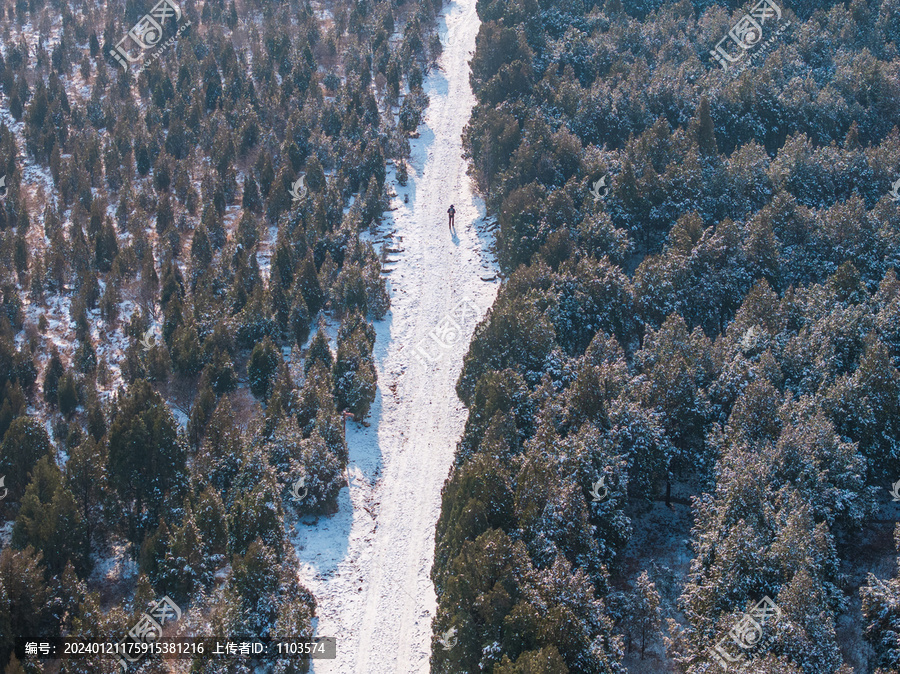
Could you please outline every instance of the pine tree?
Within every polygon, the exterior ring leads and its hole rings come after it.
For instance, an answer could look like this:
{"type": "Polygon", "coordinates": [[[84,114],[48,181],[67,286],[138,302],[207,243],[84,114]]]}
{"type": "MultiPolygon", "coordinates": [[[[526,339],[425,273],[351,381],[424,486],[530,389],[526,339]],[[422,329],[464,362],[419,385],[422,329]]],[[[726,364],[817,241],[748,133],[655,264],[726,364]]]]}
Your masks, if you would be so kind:
{"type": "Polygon", "coordinates": [[[706,96],[702,96],[699,105],[697,115],[697,141],[701,154],[705,156],[714,156],[718,154],[718,150],[715,132],[715,127],[711,117],[710,110],[709,101],[706,96]]]}
{"type": "MultiPolygon", "coordinates": [[[[251,214],[251,210],[245,206],[245,209],[242,214],[238,226],[238,234],[237,238],[238,242],[244,249],[249,250],[253,248],[259,241],[259,224],[255,217],[251,214]]],[[[246,196],[245,199],[251,198],[246,196]]]]}
{"type": "Polygon", "coordinates": [[[334,358],[331,352],[328,339],[321,325],[320,326],[310,345],[304,367],[305,372],[307,375],[314,365],[319,364],[329,370],[332,369],[334,358]]]}
{"type": "Polygon", "coordinates": [[[349,409],[357,419],[362,419],[367,415],[369,408],[375,397],[377,381],[377,374],[372,361],[371,346],[362,330],[358,330],[339,339],[337,353],[332,374],[334,381],[334,388],[336,403],[340,409],[349,409]]]}
{"type": "MultiPolygon", "coordinates": [[[[865,623],[865,638],[875,650],[876,658],[874,664],[888,671],[900,667],[900,653],[895,636],[900,628],[900,583],[896,577],[884,581],[869,572],[865,585],[859,590],[862,601],[862,612],[865,623]]],[[[894,536],[895,547],[900,553],[900,525],[895,525],[894,536]]]]}
{"type": "Polygon", "coordinates": [[[244,555],[255,540],[259,539],[273,550],[280,555],[284,533],[282,525],[282,515],[278,493],[274,485],[267,478],[234,499],[228,514],[229,550],[232,555],[244,555]]]}
{"type": "Polygon", "coordinates": [[[198,448],[205,433],[206,425],[210,418],[216,406],[216,396],[211,386],[211,382],[207,378],[196,397],[188,423],[187,433],[191,447],[198,448]]]}
{"type": "Polygon", "coordinates": [[[295,292],[293,297],[289,319],[289,326],[291,334],[298,347],[302,348],[309,336],[310,328],[310,314],[303,296],[301,292],[295,292]]]}
{"type": "Polygon", "coordinates": [[[634,589],[625,608],[626,620],[626,628],[628,632],[629,650],[635,642],[639,643],[640,656],[643,660],[648,643],[652,643],[658,635],[661,625],[660,598],[654,583],[650,580],[646,571],[642,571],[636,580],[634,589]]]}
{"type": "Polygon", "coordinates": [[[208,553],[215,560],[221,560],[226,552],[228,541],[227,517],[225,507],[217,490],[211,485],[207,485],[199,495],[195,509],[195,520],[199,531],[208,553]]]}
{"type": "Polygon", "coordinates": [[[195,232],[191,244],[191,257],[194,273],[197,274],[206,268],[210,263],[212,259],[212,248],[207,230],[205,226],[201,225],[195,232]]]}
{"type": "Polygon", "coordinates": [[[262,400],[267,400],[271,392],[273,377],[277,369],[280,359],[273,342],[267,337],[261,342],[257,343],[250,355],[248,363],[248,375],[250,389],[254,396],[262,400]]]}
{"type": "Polygon", "coordinates": [[[307,162],[305,174],[305,185],[314,193],[320,193],[324,191],[326,186],[326,179],[324,170],[317,156],[314,153],[307,162]]]}
{"type": "Polygon", "coordinates": [[[206,553],[206,548],[189,502],[185,499],[184,512],[181,524],[172,530],[164,558],[160,562],[161,587],[177,601],[187,601],[200,586],[209,582],[210,576],[206,553]]]}
{"type": "Polygon", "coordinates": [[[57,395],[59,382],[65,372],[57,350],[54,347],[51,351],[50,359],[45,372],[43,388],[44,399],[49,402],[56,404],[57,400],[57,395]]]}
{"type": "Polygon", "coordinates": [[[223,499],[230,502],[235,486],[234,482],[239,472],[244,453],[243,441],[238,429],[234,426],[234,413],[227,396],[220,399],[206,426],[206,435],[195,460],[196,474],[203,475],[205,480],[220,492],[223,499]]]}
{"type": "Polygon", "coordinates": [[[142,576],[156,584],[163,582],[163,563],[171,542],[171,533],[164,517],[160,519],[159,525],[144,538],[140,548],[139,563],[139,568],[142,576]]]}
{"type": "Polygon", "coordinates": [[[64,485],[61,471],[49,456],[44,456],[36,464],[29,484],[22,499],[20,510],[13,529],[12,545],[20,549],[29,546],[42,553],[49,573],[55,575],[61,573],[68,562],[72,562],[77,572],[83,576],[90,569],[86,543],[86,530],[72,494],[64,485]]]}
{"type": "Polygon", "coordinates": [[[55,452],[44,426],[32,417],[22,416],[13,420],[0,445],[0,474],[6,476],[5,485],[12,499],[19,500],[25,492],[30,479],[29,475],[40,458],[50,455],[52,460],[55,452]]]}
{"type": "Polygon", "coordinates": [[[539,650],[525,651],[513,663],[505,653],[499,664],[494,666],[493,674],[566,674],[570,671],[555,645],[550,645],[539,650]]]}
{"type": "Polygon", "coordinates": [[[66,373],[61,377],[57,394],[57,401],[60,411],[67,417],[71,415],[75,410],[78,404],[78,392],[74,378],[71,373],[66,373]]]}
{"type": "Polygon", "coordinates": [[[296,287],[301,294],[308,309],[310,316],[315,316],[324,304],[325,296],[319,280],[318,273],[310,251],[299,266],[299,273],[296,283],[296,287]]]}
{"type": "Polygon", "coordinates": [[[172,362],[175,369],[179,374],[188,376],[196,374],[200,371],[203,364],[202,359],[202,352],[196,324],[191,320],[178,326],[174,332],[171,348],[172,362]]]}
{"type": "Polygon", "coordinates": [[[276,621],[278,608],[277,595],[279,571],[277,558],[275,552],[258,538],[249,544],[245,553],[235,555],[232,576],[226,591],[230,613],[227,620],[228,633],[241,636],[265,637],[269,635],[276,621]]]}
{"type": "Polygon", "coordinates": [[[21,551],[7,546],[0,553],[0,627],[5,627],[0,632],[0,663],[8,663],[16,635],[51,635],[57,630],[57,619],[51,593],[44,579],[45,570],[41,554],[30,548],[21,551]]]}
{"type": "Polygon", "coordinates": [[[65,466],[65,486],[72,493],[78,515],[84,527],[84,538],[81,554],[86,556],[90,554],[94,540],[102,540],[108,526],[107,509],[110,505],[107,489],[108,485],[106,469],[107,462],[106,445],[89,436],[71,451],[65,466]]]}
{"type": "Polygon", "coordinates": [[[155,524],[166,503],[184,489],[185,469],[185,450],[177,433],[176,423],[161,397],[146,381],[138,380],[129,389],[126,395],[118,400],[118,413],[109,430],[109,471],[110,483],[125,503],[129,539],[135,542],[141,541],[143,530],[155,524]]]}

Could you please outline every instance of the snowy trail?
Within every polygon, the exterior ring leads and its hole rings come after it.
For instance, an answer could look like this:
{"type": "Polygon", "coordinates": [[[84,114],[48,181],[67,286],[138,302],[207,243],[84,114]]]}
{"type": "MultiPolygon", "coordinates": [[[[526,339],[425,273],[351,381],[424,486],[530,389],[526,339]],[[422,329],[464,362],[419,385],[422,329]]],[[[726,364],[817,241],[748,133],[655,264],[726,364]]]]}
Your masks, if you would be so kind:
{"type": "Polygon", "coordinates": [[[489,238],[474,227],[484,216],[483,204],[472,193],[461,145],[461,133],[475,101],[469,86],[468,62],[479,26],[474,0],[462,0],[444,7],[441,30],[445,48],[438,68],[426,79],[425,90],[431,100],[417,139],[411,141],[412,151],[409,186],[397,189],[386,224],[393,237],[395,266],[389,276],[392,308],[385,320],[376,324],[377,336],[375,352],[379,381],[368,428],[348,423],[350,489],[340,491],[340,512],[313,525],[301,525],[295,541],[301,565],[300,577],[318,600],[317,635],[338,637],[337,660],[312,660],[315,674],[428,673],[431,647],[431,622],[437,605],[430,575],[433,558],[434,532],[440,509],[440,496],[467,414],[454,389],[473,329],[493,301],[498,286],[481,279],[496,276],[493,259],[488,250],[489,238]],[[465,299],[477,308],[460,320],[460,334],[444,333],[445,348],[439,348],[430,336],[465,299]],[[456,208],[456,237],[448,232],[446,210],[452,202],[456,208]],[[432,363],[416,358],[418,344],[426,345],[432,363]]]}

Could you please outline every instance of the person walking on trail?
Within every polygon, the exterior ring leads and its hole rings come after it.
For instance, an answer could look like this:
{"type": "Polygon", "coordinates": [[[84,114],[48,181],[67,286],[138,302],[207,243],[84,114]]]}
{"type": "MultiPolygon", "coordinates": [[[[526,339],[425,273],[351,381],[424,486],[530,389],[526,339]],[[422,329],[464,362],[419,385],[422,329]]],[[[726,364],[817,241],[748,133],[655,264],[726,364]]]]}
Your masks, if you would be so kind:
{"type": "Polygon", "coordinates": [[[449,220],[449,226],[451,233],[455,226],[454,219],[455,213],[455,209],[452,203],[448,210],[449,220]]]}

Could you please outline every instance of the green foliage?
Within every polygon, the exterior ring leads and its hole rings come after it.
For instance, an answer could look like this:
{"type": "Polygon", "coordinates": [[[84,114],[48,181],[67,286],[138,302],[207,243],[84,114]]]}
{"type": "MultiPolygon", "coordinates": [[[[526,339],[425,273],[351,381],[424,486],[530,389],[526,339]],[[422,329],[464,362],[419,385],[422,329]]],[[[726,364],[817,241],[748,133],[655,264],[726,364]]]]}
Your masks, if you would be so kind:
{"type": "Polygon", "coordinates": [[[260,400],[267,400],[272,390],[273,378],[280,362],[280,356],[273,342],[267,336],[263,341],[257,344],[252,350],[248,363],[248,376],[251,393],[260,400]]]}
{"type": "Polygon", "coordinates": [[[552,325],[536,300],[517,299],[509,303],[501,298],[490,312],[488,320],[476,328],[469,350],[466,355],[456,391],[464,402],[469,403],[479,378],[489,370],[515,369],[530,385],[538,381],[555,336],[552,325]]]}
{"type": "Polygon", "coordinates": [[[451,475],[442,495],[442,512],[436,527],[435,563],[431,574],[439,594],[443,593],[450,563],[457,550],[461,549],[465,541],[472,541],[490,529],[509,530],[513,525],[513,493],[509,473],[498,460],[487,454],[479,454],[451,475]]]}
{"type": "Polygon", "coordinates": [[[244,555],[252,543],[258,538],[265,544],[280,554],[284,532],[281,522],[282,518],[279,491],[274,485],[266,481],[252,487],[236,497],[228,511],[229,552],[233,555],[244,555]]]}
{"type": "Polygon", "coordinates": [[[493,674],[567,674],[569,670],[554,644],[535,651],[524,651],[513,663],[506,654],[499,664],[494,666],[493,674]]]}
{"type": "MultiPolygon", "coordinates": [[[[49,576],[60,597],[32,593],[57,619],[48,631],[10,621],[9,601],[35,608],[0,582],[0,669],[33,671],[34,662],[10,660],[8,637],[66,633],[96,640],[129,628],[119,597],[94,598],[77,577],[90,571],[84,561],[120,538],[145,551],[133,605],[136,613],[156,589],[191,600],[229,560],[229,541],[237,541],[243,557],[255,533],[282,558],[283,514],[271,505],[283,501],[287,477],[310,465],[311,510],[333,512],[347,462],[341,419],[335,408],[333,366],[338,354],[341,403],[364,413],[375,393],[368,319],[384,317],[389,303],[378,257],[357,239],[361,229],[380,220],[385,206],[385,162],[407,161],[408,143],[398,143],[395,116],[386,112],[407,88],[413,91],[404,111],[404,123],[421,118],[427,100],[422,89],[433,49],[434,3],[412,0],[401,13],[413,17],[399,42],[391,40],[397,8],[339,0],[334,13],[341,27],[332,37],[325,18],[305,11],[294,17],[293,38],[283,39],[284,17],[280,11],[243,16],[234,2],[184,8],[196,23],[226,25],[229,31],[202,39],[194,30],[181,35],[180,57],[153,62],[140,79],[138,107],[130,91],[134,75],[97,56],[118,38],[64,18],[51,48],[27,46],[22,30],[41,7],[20,3],[10,11],[0,76],[15,126],[0,126],[0,174],[8,177],[0,214],[0,253],[6,272],[0,282],[0,469],[9,493],[1,508],[17,519],[15,544],[36,546],[45,561],[27,561],[49,576]],[[339,316],[360,312],[334,355],[319,351],[309,370],[302,409],[292,375],[277,356],[292,341],[304,347],[317,314],[327,308],[339,316]],[[287,419],[297,446],[277,473],[268,469],[259,447],[287,419]],[[32,194],[18,160],[23,151],[45,170],[52,184],[32,194]],[[268,402],[262,416],[244,404],[238,370],[247,364],[251,391],[268,402]],[[47,434],[51,426],[68,459],[60,476],[47,434]],[[310,197],[295,203],[286,189],[303,173],[310,197]],[[191,410],[184,438],[170,410],[191,410]],[[144,333],[160,329],[163,341],[145,349],[144,333]],[[86,95],[73,89],[72,73],[90,84],[86,95]],[[319,71],[333,72],[326,100],[319,71]],[[245,45],[234,42],[244,22],[250,31],[245,45]],[[380,85],[391,61],[390,92],[380,85]],[[227,526],[237,510],[241,526],[227,526]]],[[[287,635],[311,634],[314,601],[294,580],[296,559],[275,573],[278,585],[260,619],[287,635]]],[[[59,664],[62,672],[107,671],[110,662],[89,658],[59,664]]],[[[112,8],[100,8],[96,21],[112,28],[124,19],[112,8]]],[[[308,662],[284,661],[278,671],[308,671],[308,662]]],[[[228,613],[215,597],[208,604],[212,618],[228,613]]],[[[126,2],[128,26],[145,12],[126,2]]]]}
{"type": "Polygon", "coordinates": [[[659,635],[661,624],[660,597],[655,585],[649,578],[647,572],[643,571],[637,578],[635,588],[628,596],[623,612],[625,619],[625,627],[628,638],[628,649],[636,647],[640,652],[641,659],[643,659],[648,643],[659,635]]]}
{"type": "Polygon", "coordinates": [[[511,193],[504,201],[501,211],[500,228],[502,247],[498,247],[500,265],[504,272],[510,273],[522,263],[528,261],[535,252],[544,244],[546,235],[541,233],[541,223],[545,206],[546,192],[539,183],[534,182],[511,193]]]}
{"type": "Polygon", "coordinates": [[[190,417],[188,421],[187,436],[192,447],[198,447],[205,433],[207,423],[211,417],[216,405],[216,398],[215,394],[207,382],[207,386],[202,386],[191,411],[190,417]]]}
{"type": "Polygon", "coordinates": [[[290,333],[299,348],[303,346],[309,336],[310,328],[310,314],[302,293],[296,292],[291,305],[289,319],[290,333]]]}
{"type": "Polygon", "coordinates": [[[195,518],[197,527],[208,552],[217,560],[226,553],[228,541],[228,531],[225,507],[217,490],[211,485],[207,485],[198,498],[195,510],[195,518]]]}
{"type": "Polygon", "coordinates": [[[24,416],[13,420],[0,447],[0,474],[6,475],[5,486],[9,491],[9,497],[18,501],[25,492],[30,479],[29,475],[40,458],[50,455],[53,460],[55,452],[45,429],[35,418],[24,416]]]}
{"type": "Polygon", "coordinates": [[[129,389],[126,395],[118,401],[118,413],[109,430],[109,471],[110,483],[124,502],[129,538],[136,543],[142,540],[142,531],[155,524],[168,503],[183,491],[185,482],[185,449],[177,433],[175,421],[160,395],[146,381],[138,380],[129,389]]]}
{"type": "MultiPolygon", "coordinates": [[[[78,578],[73,567],[69,564],[61,575],[55,593],[60,615],[60,630],[72,638],[87,642],[104,640],[104,636],[123,629],[125,617],[121,608],[106,612],[100,610],[101,603],[99,592],[89,591],[86,582],[78,578]]],[[[105,656],[97,654],[62,665],[61,672],[76,674],[89,671],[102,671],[106,660],[105,656]]]]}
{"type": "Polygon", "coordinates": [[[337,353],[332,373],[334,380],[334,389],[335,401],[339,409],[349,409],[357,419],[362,419],[366,416],[375,397],[377,378],[372,356],[372,349],[375,335],[367,335],[364,326],[364,322],[359,315],[351,315],[348,320],[360,326],[348,335],[341,325],[343,334],[339,334],[337,353]]]}
{"type": "Polygon", "coordinates": [[[57,393],[57,400],[60,411],[66,416],[70,416],[75,410],[79,401],[78,390],[73,376],[71,372],[64,374],[60,381],[57,393]]]}
{"type": "Polygon", "coordinates": [[[328,339],[321,324],[310,345],[304,366],[305,373],[308,373],[317,364],[331,371],[334,361],[334,357],[331,352],[328,339]]]}
{"type": "Polygon", "coordinates": [[[354,264],[346,264],[339,274],[335,284],[334,293],[335,305],[341,313],[354,311],[367,312],[367,296],[365,280],[359,267],[354,264]]]}
{"type": "Polygon", "coordinates": [[[153,583],[159,583],[161,579],[161,564],[164,559],[170,544],[171,535],[170,530],[163,517],[158,527],[144,538],[140,551],[139,560],[139,566],[141,573],[146,575],[153,583]]]}
{"type": "Polygon", "coordinates": [[[579,571],[573,573],[571,566],[559,556],[548,568],[541,570],[533,566],[522,542],[514,542],[502,531],[492,529],[465,543],[451,563],[443,596],[452,598],[451,602],[441,602],[433,627],[437,636],[453,628],[458,632],[458,646],[447,650],[435,639],[432,652],[432,671],[444,672],[489,670],[500,663],[503,655],[514,661],[524,653],[554,646],[570,671],[595,672],[622,672],[615,657],[607,653],[620,651],[619,639],[613,637],[609,620],[602,617],[602,603],[595,598],[590,581],[579,571]],[[500,648],[483,648],[495,641],[500,648]]]}
{"type": "Polygon", "coordinates": [[[172,363],[176,372],[183,375],[193,375],[199,372],[202,366],[202,357],[200,341],[196,325],[192,322],[180,324],[174,331],[171,348],[172,363]]]}
{"type": "Polygon", "coordinates": [[[65,466],[65,485],[74,498],[75,509],[84,527],[82,554],[86,555],[90,553],[94,541],[104,541],[107,533],[111,517],[109,511],[112,505],[108,489],[107,458],[107,448],[105,442],[100,442],[93,435],[89,435],[86,439],[70,450],[68,459],[65,466]]]}
{"type": "Polygon", "coordinates": [[[164,557],[158,561],[159,589],[165,592],[178,602],[186,602],[199,587],[211,581],[209,554],[189,502],[185,502],[184,513],[181,524],[172,529],[164,557]]]}
{"type": "MultiPolygon", "coordinates": [[[[834,581],[840,559],[835,541],[858,529],[874,510],[874,499],[900,472],[900,447],[897,443],[900,292],[893,270],[898,242],[884,209],[889,176],[875,156],[900,161],[893,122],[877,121],[884,108],[900,110],[900,97],[868,97],[881,83],[862,78],[854,56],[841,60],[833,54],[858,54],[885,33],[871,13],[832,6],[828,26],[809,18],[820,9],[807,2],[791,9],[791,22],[815,27],[839,51],[815,56],[789,33],[774,41],[767,56],[740,74],[708,69],[707,48],[734,23],[728,12],[709,4],[611,3],[589,7],[540,4],[478,3],[481,24],[471,65],[476,105],[462,138],[474,178],[497,224],[497,257],[506,282],[470,345],[456,389],[470,413],[442,505],[433,575],[438,593],[435,639],[453,626],[465,648],[433,651],[433,671],[591,671],[571,658],[570,634],[554,633],[552,616],[565,602],[549,601],[533,614],[523,605],[502,623],[519,627],[516,641],[480,631],[517,600],[505,582],[503,602],[465,594],[485,581],[486,557],[476,544],[500,530],[540,572],[563,560],[603,595],[606,578],[598,563],[614,564],[630,533],[625,507],[650,507],[674,481],[695,497],[694,559],[682,597],[683,626],[671,622],[670,666],[692,672],[708,667],[708,646],[731,629],[749,603],[770,594],[786,613],[763,667],[795,672],[839,671],[842,661],[834,626],[843,603],[834,581]],[[825,82],[813,74],[824,68],[860,83],[822,99],[825,82]],[[802,100],[782,95],[802,80],[814,97],[802,100]],[[690,57],[670,52],[672,31],[682,36],[690,57]],[[607,495],[595,503],[589,491],[602,475],[607,495]],[[723,87],[694,87],[690,82],[722,78],[723,87]],[[604,175],[608,192],[593,197],[591,190],[604,175]],[[528,641],[538,622],[547,641],[528,641]],[[634,34],[665,36],[637,44],[634,34]],[[773,96],[758,96],[763,80],[773,96]],[[835,26],[854,25],[852,37],[835,26]]],[[[658,601],[648,577],[639,575],[624,628],[643,656],[656,630],[658,601]]],[[[870,666],[891,669],[889,591],[870,580],[868,618],[880,660],[870,666]]],[[[514,574],[522,593],[540,594],[538,579],[521,563],[514,574]]],[[[609,641],[593,651],[617,660],[620,650],[609,641]]],[[[490,555],[508,551],[492,538],[490,555]]],[[[876,47],[873,64],[891,60],[876,47]]]]}
{"type": "Polygon", "coordinates": [[[42,554],[49,574],[61,574],[67,563],[71,562],[82,577],[90,570],[86,540],[86,528],[77,508],[74,496],[65,486],[60,469],[50,457],[45,455],[37,462],[32,473],[32,478],[25,491],[13,530],[12,545],[19,549],[30,547],[42,554]]]}
{"type": "Polygon", "coordinates": [[[301,294],[311,316],[313,316],[324,306],[325,296],[321,286],[316,267],[310,251],[299,265],[299,272],[296,283],[296,287],[301,294]]]}
{"type": "Polygon", "coordinates": [[[20,384],[7,381],[4,387],[2,395],[0,395],[0,422],[0,441],[2,441],[4,435],[15,418],[20,416],[26,412],[26,403],[24,393],[20,384]]]}
{"type": "Polygon", "coordinates": [[[421,88],[410,91],[405,97],[398,116],[400,130],[408,134],[414,133],[422,121],[424,111],[428,104],[429,100],[427,96],[421,88]]]}
{"type": "Polygon", "coordinates": [[[7,546],[0,553],[0,627],[5,628],[0,631],[0,662],[8,663],[16,635],[52,636],[56,627],[56,616],[51,593],[44,579],[44,570],[41,554],[28,547],[21,551],[7,546]]]}
{"type": "MultiPolygon", "coordinates": [[[[336,512],[338,492],[347,484],[344,475],[347,461],[346,451],[343,445],[337,448],[327,442],[324,434],[317,429],[310,437],[300,441],[298,462],[306,476],[306,488],[309,493],[299,506],[300,512],[317,514],[336,512]]],[[[317,425],[322,426],[322,412],[317,419],[317,425]]]]}
{"type": "Polygon", "coordinates": [[[201,388],[207,384],[217,396],[234,391],[237,387],[238,381],[234,366],[227,352],[217,348],[214,352],[209,362],[204,367],[201,378],[201,388]]]}
{"type": "Polygon", "coordinates": [[[239,471],[244,452],[244,445],[240,430],[234,423],[234,412],[227,397],[223,397],[218,403],[205,427],[205,433],[195,460],[196,475],[201,475],[205,481],[218,490],[225,501],[229,498],[234,486],[234,482],[239,471]]]}
{"type": "Polygon", "coordinates": [[[307,162],[305,184],[313,192],[318,193],[324,191],[326,184],[326,179],[323,167],[317,156],[313,155],[307,162]]]}
{"type": "Polygon", "coordinates": [[[316,364],[306,372],[306,378],[298,396],[297,405],[297,419],[303,437],[309,437],[314,427],[319,411],[323,410],[327,413],[335,413],[336,407],[333,392],[333,381],[330,371],[326,370],[321,364],[316,364]]]}
{"type": "Polygon", "coordinates": [[[241,347],[249,348],[267,337],[274,337],[277,333],[276,325],[271,316],[271,302],[264,286],[260,283],[256,287],[236,318],[237,322],[237,328],[235,340],[241,347]]]}
{"type": "Polygon", "coordinates": [[[278,587],[278,578],[279,572],[277,558],[273,551],[257,539],[249,544],[246,554],[235,557],[233,565],[233,575],[228,589],[235,594],[234,605],[242,610],[236,613],[230,626],[236,635],[259,636],[266,636],[277,615],[277,606],[275,598],[278,587]]]}
{"type": "MultiPolygon", "coordinates": [[[[898,650],[895,636],[900,625],[900,583],[897,578],[882,580],[870,573],[867,577],[866,582],[859,590],[862,602],[862,613],[864,620],[864,637],[875,650],[876,658],[874,664],[888,671],[900,667],[900,650],[898,650]]],[[[900,526],[895,526],[894,535],[895,547],[900,553],[900,526]]]]}
{"type": "Polygon", "coordinates": [[[46,368],[43,389],[44,399],[55,404],[57,401],[57,395],[59,382],[65,372],[64,366],[62,364],[58,352],[54,349],[51,353],[50,359],[46,368]]]}

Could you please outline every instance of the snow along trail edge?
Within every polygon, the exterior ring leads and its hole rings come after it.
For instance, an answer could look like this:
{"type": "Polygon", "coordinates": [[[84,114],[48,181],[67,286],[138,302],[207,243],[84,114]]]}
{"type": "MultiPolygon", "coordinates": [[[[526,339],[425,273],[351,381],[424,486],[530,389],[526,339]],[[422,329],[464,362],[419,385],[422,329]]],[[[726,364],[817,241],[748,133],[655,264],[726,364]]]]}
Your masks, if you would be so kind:
{"type": "Polygon", "coordinates": [[[350,487],[340,490],[339,512],[312,525],[301,524],[294,540],[300,562],[300,580],[311,590],[318,601],[316,635],[337,637],[337,659],[312,661],[314,674],[422,673],[430,671],[431,625],[437,603],[430,575],[434,552],[434,530],[440,512],[441,494],[467,414],[454,389],[475,326],[495,299],[497,285],[481,280],[496,275],[489,237],[476,231],[474,223],[484,217],[484,205],[473,194],[462,153],[461,134],[475,101],[469,85],[469,60],[479,26],[474,0],[462,0],[445,6],[439,25],[445,46],[439,65],[423,84],[430,101],[418,139],[412,140],[408,187],[397,187],[393,171],[389,172],[390,184],[398,190],[384,224],[401,251],[389,279],[392,307],[385,320],[375,324],[377,335],[374,354],[378,373],[378,390],[367,428],[347,423],[350,487]],[[422,364],[416,357],[416,345],[425,338],[430,355],[437,350],[428,335],[465,298],[478,307],[478,318],[470,316],[462,325],[462,335],[432,363],[422,364]],[[455,204],[457,237],[449,236],[446,209],[455,204]]]}

